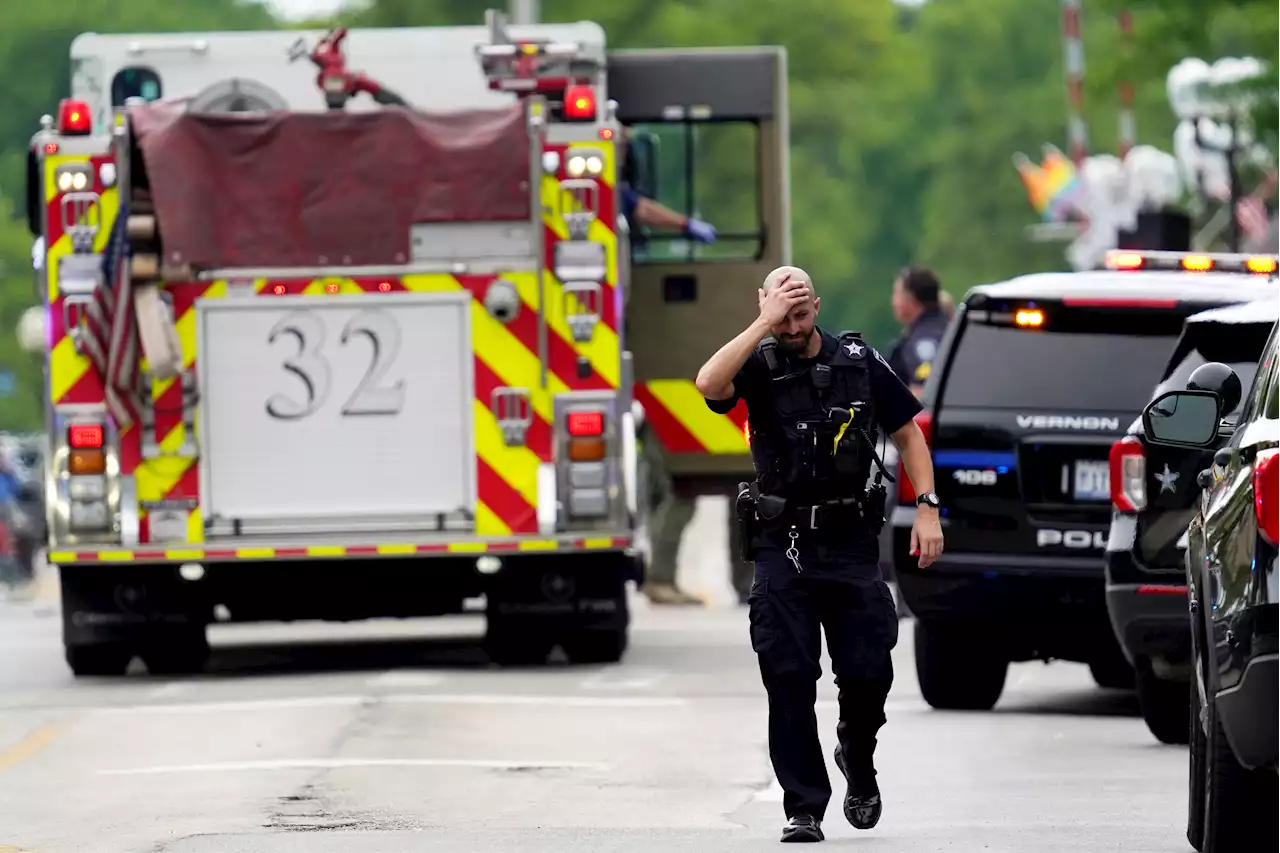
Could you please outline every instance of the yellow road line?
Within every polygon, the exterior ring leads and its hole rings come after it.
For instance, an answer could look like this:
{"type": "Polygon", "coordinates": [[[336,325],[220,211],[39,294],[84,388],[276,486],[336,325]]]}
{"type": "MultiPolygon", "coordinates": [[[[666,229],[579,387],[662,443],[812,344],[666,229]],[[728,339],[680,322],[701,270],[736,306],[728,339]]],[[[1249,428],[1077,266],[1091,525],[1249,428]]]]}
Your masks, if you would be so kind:
{"type": "Polygon", "coordinates": [[[63,726],[51,724],[35,730],[6,751],[0,753],[0,772],[10,769],[34,755],[54,740],[62,732],[63,726]]]}

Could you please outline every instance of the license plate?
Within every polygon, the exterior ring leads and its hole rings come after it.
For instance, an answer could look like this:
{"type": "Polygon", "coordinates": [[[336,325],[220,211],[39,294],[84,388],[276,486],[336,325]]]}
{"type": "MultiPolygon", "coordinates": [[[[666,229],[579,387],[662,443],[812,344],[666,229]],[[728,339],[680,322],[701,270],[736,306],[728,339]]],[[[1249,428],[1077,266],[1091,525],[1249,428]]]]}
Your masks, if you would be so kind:
{"type": "Polygon", "coordinates": [[[180,542],[186,542],[188,537],[188,512],[184,510],[164,509],[158,509],[148,512],[150,538],[153,543],[165,542],[169,543],[180,542]]]}
{"type": "Polygon", "coordinates": [[[1076,500],[1110,500],[1109,462],[1105,461],[1084,460],[1075,462],[1073,495],[1076,500]]]}

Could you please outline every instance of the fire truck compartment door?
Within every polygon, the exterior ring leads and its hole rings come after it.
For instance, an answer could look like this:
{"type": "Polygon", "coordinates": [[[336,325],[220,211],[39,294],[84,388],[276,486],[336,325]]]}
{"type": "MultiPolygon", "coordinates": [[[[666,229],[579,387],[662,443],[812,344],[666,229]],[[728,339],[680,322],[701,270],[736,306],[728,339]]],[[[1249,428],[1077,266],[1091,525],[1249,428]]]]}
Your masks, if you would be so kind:
{"type": "Polygon", "coordinates": [[[209,538],[231,534],[410,530],[471,529],[477,497],[474,445],[474,388],[469,293],[435,292],[324,296],[238,297],[200,301],[197,305],[198,366],[201,389],[200,424],[203,447],[200,475],[200,500],[209,538]]]}

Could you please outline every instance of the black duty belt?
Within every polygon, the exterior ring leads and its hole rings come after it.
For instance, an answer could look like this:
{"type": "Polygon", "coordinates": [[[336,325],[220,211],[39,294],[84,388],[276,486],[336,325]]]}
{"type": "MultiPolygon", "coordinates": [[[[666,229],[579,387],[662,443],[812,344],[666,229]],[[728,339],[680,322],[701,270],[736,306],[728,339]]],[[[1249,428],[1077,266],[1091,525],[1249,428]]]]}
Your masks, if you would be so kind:
{"type": "Polygon", "coordinates": [[[783,514],[787,523],[802,529],[815,530],[831,528],[857,523],[866,519],[865,500],[856,498],[827,501],[815,505],[788,507],[783,514]]]}

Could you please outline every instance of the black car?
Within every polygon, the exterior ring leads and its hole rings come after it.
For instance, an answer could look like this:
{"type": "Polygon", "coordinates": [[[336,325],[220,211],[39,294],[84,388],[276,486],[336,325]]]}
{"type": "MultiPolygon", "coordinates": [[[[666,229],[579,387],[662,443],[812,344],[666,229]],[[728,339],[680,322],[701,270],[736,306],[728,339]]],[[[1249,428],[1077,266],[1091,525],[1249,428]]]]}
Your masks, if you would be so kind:
{"type": "Polygon", "coordinates": [[[945,334],[922,398],[926,410],[917,418],[932,445],[937,493],[941,499],[946,548],[938,561],[923,571],[908,551],[916,495],[904,472],[899,469],[899,504],[892,514],[894,566],[901,594],[914,617],[916,670],[924,699],[936,708],[989,709],[999,700],[1010,661],[1061,659],[1087,663],[1100,686],[1132,688],[1135,674],[1118,646],[1106,609],[1103,556],[1111,514],[1110,449],[1149,399],[1188,316],[1207,309],[1265,296],[1267,284],[1220,272],[1189,272],[1180,255],[1119,253],[1110,257],[1111,270],[1030,275],[970,290],[945,334]],[[1134,272],[1136,265],[1164,263],[1175,269],[1134,272]]]}
{"type": "MultiPolygon", "coordinates": [[[[1277,850],[1277,824],[1278,660],[1277,605],[1277,557],[1280,540],[1280,337],[1274,329],[1232,435],[1198,476],[1202,489],[1187,531],[1185,569],[1188,588],[1193,669],[1190,692],[1192,710],[1187,837],[1195,848],[1206,853],[1277,850]]],[[[1219,443],[1222,414],[1235,407],[1241,389],[1228,365],[1212,363],[1200,367],[1188,380],[1190,390],[1216,386],[1222,391],[1184,390],[1166,392],[1148,405],[1142,417],[1148,441],[1195,460],[1219,443]]]]}
{"type": "MultiPolygon", "coordinates": [[[[1108,612],[1122,650],[1135,669],[1142,716],[1153,735],[1164,743],[1186,743],[1190,733],[1187,683],[1191,673],[1190,637],[1184,569],[1186,527],[1199,496],[1196,474],[1211,464],[1215,447],[1193,452],[1151,445],[1146,439],[1139,418],[1111,449],[1112,520],[1105,558],[1108,612]]],[[[1214,309],[1189,318],[1152,398],[1173,390],[1183,390],[1194,371],[1211,361],[1227,364],[1241,383],[1251,384],[1274,324],[1280,317],[1280,302],[1274,296],[1268,300],[1214,309]]],[[[1239,415],[1239,402],[1225,417],[1221,442],[1225,444],[1239,415]]]]}

